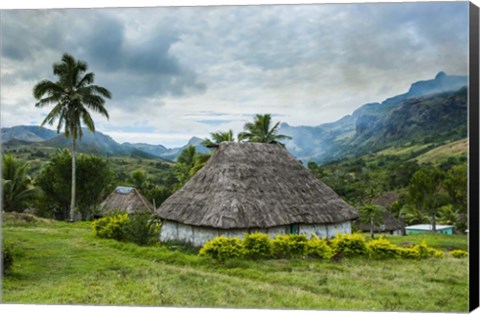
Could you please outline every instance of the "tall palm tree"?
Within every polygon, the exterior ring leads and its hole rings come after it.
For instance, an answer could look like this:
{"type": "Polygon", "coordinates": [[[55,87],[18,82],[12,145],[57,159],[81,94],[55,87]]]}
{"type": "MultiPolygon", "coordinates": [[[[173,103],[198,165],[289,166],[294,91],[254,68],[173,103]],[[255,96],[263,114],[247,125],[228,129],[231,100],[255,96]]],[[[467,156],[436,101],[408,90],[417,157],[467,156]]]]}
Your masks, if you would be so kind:
{"type": "Polygon", "coordinates": [[[53,108],[43,121],[41,127],[46,124],[53,125],[58,118],[57,133],[63,130],[66,137],[71,136],[72,140],[71,153],[72,151],[72,180],[71,191],[70,220],[74,218],[76,178],[76,141],[82,137],[82,122],[90,131],[95,132],[94,122],[88,110],[96,112],[104,116],[108,119],[109,115],[105,107],[105,98],[111,98],[111,93],[105,88],[93,84],[94,80],[94,73],[91,72],[87,73],[88,67],[85,62],[76,59],[67,53],[62,56],[61,62],[53,64],[53,73],[58,79],[54,82],[47,80],[43,80],[36,84],[33,89],[33,95],[38,102],[34,106],[40,108],[48,105],[53,104],[53,108]]]}
{"type": "Polygon", "coordinates": [[[204,146],[207,146],[219,144],[222,142],[231,142],[235,141],[235,140],[232,129],[228,131],[224,132],[219,131],[217,132],[211,133],[211,139],[206,139],[200,143],[204,146]]]}
{"type": "Polygon", "coordinates": [[[279,128],[280,122],[278,122],[271,128],[271,114],[266,114],[262,115],[257,113],[253,122],[246,123],[244,126],[244,131],[239,133],[238,137],[239,141],[245,140],[251,142],[258,142],[274,144],[281,144],[279,140],[287,139],[291,139],[291,137],[285,135],[277,134],[279,128]]]}

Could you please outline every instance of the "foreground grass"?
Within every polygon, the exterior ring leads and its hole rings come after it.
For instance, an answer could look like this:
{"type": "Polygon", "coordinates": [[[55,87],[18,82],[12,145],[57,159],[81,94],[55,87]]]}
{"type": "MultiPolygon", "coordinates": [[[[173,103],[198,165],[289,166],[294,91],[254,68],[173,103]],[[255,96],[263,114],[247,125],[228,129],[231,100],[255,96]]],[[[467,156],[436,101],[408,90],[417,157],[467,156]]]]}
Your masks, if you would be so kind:
{"type": "MultiPolygon", "coordinates": [[[[250,261],[246,260],[234,260],[221,263],[183,251],[165,247],[140,247],[132,244],[94,238],[89,222],[69,224],[63,222],[41,221],[25,222],[7,218],[3,230],[4,238],[14,245],[14,268],[3,280],[3,303],[152,305],[163,306],[260,308],[285,308],[308,309],[424,311],[467,311],[468,301],[468,266],[467,259],[446,258],[414,261],[410,260],[374,261],[362,258],[341,260],[337,262],[307,259],[250,261]]],[[[403,236],[404,242],[418,240],[403,236]]]]}

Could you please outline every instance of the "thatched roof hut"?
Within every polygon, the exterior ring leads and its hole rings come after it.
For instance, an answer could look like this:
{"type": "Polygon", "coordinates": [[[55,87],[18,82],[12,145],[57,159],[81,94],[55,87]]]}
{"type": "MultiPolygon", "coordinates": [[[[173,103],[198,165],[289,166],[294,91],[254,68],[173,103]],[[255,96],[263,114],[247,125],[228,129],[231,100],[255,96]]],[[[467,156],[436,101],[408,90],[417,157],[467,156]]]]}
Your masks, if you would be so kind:
{"type": "Polygon", "coordinates": [[[205,239],[209,237],[206,233],[232,235],[241,235],[245,232],[260,231],[275,233],[279,230],[291,230],[297,233],[323,233],[314,231],[316,227],[325,229],[328,237],[328,229],[324,226],[330,226],[330,232],[350,232],[350,222],[358,217],[357,212],[337,195],[332,189],[319,180],[282,146],[274,144],[222,142],[203,168],[178,191],[167,199],[155,213],[165,221],[162,228],[161,240],[183,240],[201,245],[199,238],[205,239]],[[179,228],[188,234],[180,234],[179,228]],[[172,226],[168,226],[169,221],[172,226]]]}
{"type": "MultiPolygon", "coordinates": [[[[390,212],[384,211],[382,214],[382,222],[378,225],[374,227],[374,233],[383,233],[385,232],[395,234],[401,234],[402,229],[403,227],[400,221],[393,216],[390,212]]],[[[365,223],[361,223],[357,220],[354,225],[357,228],[365,232],[370,232],[370,226],[365,223]]]]}
{"type": "MultiPolygon", "coordinates": [[[[374,226],[374,232],[379,233],[388,232],[390,233],[401,234],[402,228],[403,228],[402,224],[399,220],[394,217],[394,215],[386,210],[385,209],[392,205],[395,201],[399,199],[400,194],[396,192],[384,192],[379,196],[371,200],[371,204],[377,205],[384,209],[382,220],[382,223],[378,226],[374,226]]],[[[357,220],[354,225],[356,227],[361,230],[366,232],[370,231],[370,226],[357,220]]]]}
{"type": "Polygon", "coordinates": [[[100,205],[100,211],[104,214],[113,211],[118,211],[125,212],[130,214],[134,213],[147,212],[153,212],[154,206],[146,199],[140,193],[136,188],[130,187],[118,186],[100,205]]]}

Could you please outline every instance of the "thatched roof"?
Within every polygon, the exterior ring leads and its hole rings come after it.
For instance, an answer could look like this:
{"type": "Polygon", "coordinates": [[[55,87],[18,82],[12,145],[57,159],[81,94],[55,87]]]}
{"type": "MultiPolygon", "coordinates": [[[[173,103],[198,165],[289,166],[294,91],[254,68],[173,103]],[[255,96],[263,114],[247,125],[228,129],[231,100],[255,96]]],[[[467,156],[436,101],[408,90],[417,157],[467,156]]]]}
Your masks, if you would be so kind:
{"type": "Polygon", "coordinates": [[[132,187],[125,187],[119,186],[100,204],[100,208],[102,212],[115,211],[120,211],[125,212],[130,214],[135,213],[147,211],[152,212],[154,208],[152,204],[141,195],[138,190],[132,187]]]}
{"type": "Polygon", "coordinates": [[[258,227],[265,228],[295,223],[318,224],[325,224],[349,221],[358,217],[357,212],[337,195],[333,190],[315,177],[294,157],[282,146],[274,144],[222,142],[203,168],[178,191],[167,199],[156,212],[161,218],[189,225],[202,226],[225,229],[258,227]]]}

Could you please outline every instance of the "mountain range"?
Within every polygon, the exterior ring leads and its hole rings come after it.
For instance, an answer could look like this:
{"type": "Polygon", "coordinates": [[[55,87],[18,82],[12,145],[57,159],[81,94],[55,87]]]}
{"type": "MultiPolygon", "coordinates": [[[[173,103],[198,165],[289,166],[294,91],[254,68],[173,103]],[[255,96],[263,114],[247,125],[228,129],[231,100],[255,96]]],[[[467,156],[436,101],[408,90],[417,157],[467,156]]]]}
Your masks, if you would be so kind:
{"type": "Polygon", "coordinates": [[[320,163],[326,163],[331,161],[377,151],[392,146],[431,142],[449,141],[467,137],[467,76],[450,76],[440,71],[432,80],[420,81],[412,84],[408,92],[387,99],[380,103],[369,103],[360,107],[351,114],[343,117],[335,122],[323,124],[315,127],[299,126],[292,126],[282,122],[279,133],[291,136],[293,139],[285,142],[287,149],[300,159],[304,161],[314,160],[320,163]]]}
{"type": "MultiPolygon", "coordinates": [[[[97,154],[107,156],[130,156],[151,159],[162,159],[169,162],[174,161],[181,151],[190,145],[196,146],[197,151],[204,153],[210,151],[201,145],[202,139],[197,137],[193,137],[183,146],[175,148],[167,148],[162,145],[154,145],[142,143],[126,143],[120,144],[109,136],[98,131],[93,133],[84,128],[82,137],[77,143],[77,150],[84,153],[97,154]]],[[[71,138],[66,138],[63,133],[57,135],[57,132],[37,126],[29,126],[21,125],[8,128],[1,128],[1,140],[4,146],[9,148],[21,145],[25,146],[43,146],[57,148],[64,148],[72,146],[71,138]]]]}
{"type": "MultiPolygon", "coordinates": [[[[433,79],[413,83],[406,93],[389,98],[379,103],[370,103],[362,105],[350,115],[345,116],[335,122],[322,124],[317,126],[292,126],[287,123],[281,123],[279,133],[291,136],[293,140],[285,141],[286,148],[295,156],[305,162],[312,160],[321,163],[327,163],[331,161],[377,151],[391,146],[440,141],[456,140],[467,136],[467,77],[449,75],[440,71],[433,79]]],[[[173,162],[183,149],[190,145],[195,146],[202,154],[209,150],[201,145],[202,139],[193,136],[183,147],[169,148],[162,145],[154,145],[142,143],[118,143],[109,136],[97,131],[93,133],[84,130],[84,134],[77,147],[80,152],[101,154],[107,156],[136,156],[144,158],[158,158],[173,162]]],[[[1,140],[8,148],[20,144],[63,148],[71,145],[71,140],[54,131],[36,126],[22,126],[1,129],[1,140]]]]}

